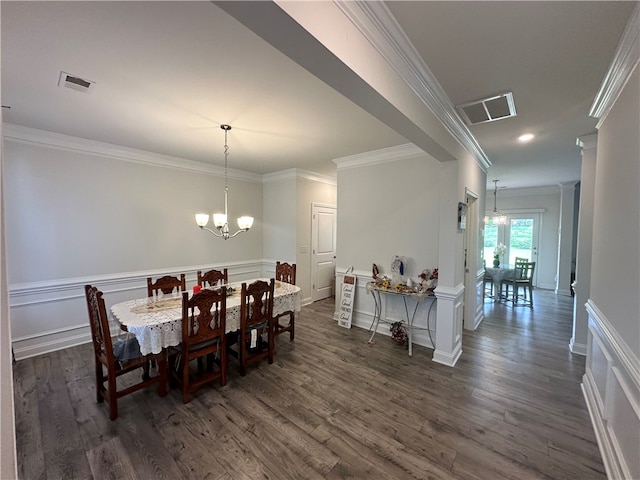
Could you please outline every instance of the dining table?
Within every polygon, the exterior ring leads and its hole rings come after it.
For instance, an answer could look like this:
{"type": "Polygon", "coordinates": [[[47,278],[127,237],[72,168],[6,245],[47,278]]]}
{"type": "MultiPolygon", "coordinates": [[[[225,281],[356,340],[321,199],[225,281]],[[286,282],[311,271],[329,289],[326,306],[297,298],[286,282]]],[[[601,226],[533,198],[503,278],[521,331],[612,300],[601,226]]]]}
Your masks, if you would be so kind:
{"type": "MultiPolygon", "coordinates": [[[[115,304],[110,309],[113,318],[120,324],[121,328],[133,334],[139,342],[141,355],[161,353],[165,348],[179,345],[182,340],[182,291],[169,294],[131,300],[115,304]]],[[[301,287],[284,282],[276,281],[274,291],[273,317],[290,311],[297,312],[301,311],[301,287]]],[[[269,282],[270,278],[260,278],[230,283],[225,286],[232,291],[227,295],[226,308],[226,333],[231,333],[240,329],[240,320],[241,288],[243,283],[250,284],[258,280],[269,282]]]]}
{"type": "Polygon", "coordinates": [[[501,282],[505,280],[513,279],[515,275],[515,265],[507,264],[501,264],[497,267],[485,267],[485,271],[493,280],[493,292],[494,298],[496,302],[502,302],[502,295],[501,282]]]}

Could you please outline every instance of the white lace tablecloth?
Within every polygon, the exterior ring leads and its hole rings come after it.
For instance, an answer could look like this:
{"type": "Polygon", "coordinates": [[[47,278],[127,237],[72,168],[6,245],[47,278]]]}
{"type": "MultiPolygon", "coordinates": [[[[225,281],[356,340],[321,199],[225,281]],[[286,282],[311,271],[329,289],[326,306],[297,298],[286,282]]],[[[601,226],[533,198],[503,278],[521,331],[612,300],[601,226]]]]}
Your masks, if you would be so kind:
{"type": "MultiPolygon", "coordinates": [[[[182,338],[182,313],[181,294],[166,295],[154,301],[147,298],[137,299],[116,304],[111,307],[111,312],[114,318],[128,331],[134,334],[140,345],[141,354],[146,355],[150,353],[158,354],[166,347],[180,345],[182,338]]],[[[290,311],[301,311],[301,290],[298,286],[276,281],[274,293],[274,303],[273,312],[274,316],[290,311]]],[[[240,321],[240,293],[242,283],[250,284],[257,279],[233,283],[229,286],[235,289],[234,294],[227,297],[226,332],[232,332],[239,329],[240,321]]],[[[267,282],[271,279],[259,279],[267,282]]]]}

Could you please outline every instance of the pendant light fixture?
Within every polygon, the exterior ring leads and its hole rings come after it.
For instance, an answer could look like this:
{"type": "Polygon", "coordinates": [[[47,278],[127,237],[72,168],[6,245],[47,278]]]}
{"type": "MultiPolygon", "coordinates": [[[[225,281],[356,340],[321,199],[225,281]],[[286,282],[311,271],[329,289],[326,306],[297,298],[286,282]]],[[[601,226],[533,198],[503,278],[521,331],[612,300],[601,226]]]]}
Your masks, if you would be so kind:
{"type": "Polygon", "coordinates": [[[206,227],[209,220],[209,214],[197,213],[195,216],[197,225],[202,229],[206,230],[212,234],[225,240],[232,238],[242,232],[248,231],[253,225],[254,218],[250,216],[240,216],[237,220],[239,230],[232,235],[229,233],[228,214],[228,155],[229,149],[227,141],[227,135],[232,126],[224,124],[219,126],[225,133],[224,155],[225,159],[224,174],[225,181],[224,194],[224,213],[213,213],[213,221],[216,231],[206,227]]]}
{"type": "Polygon", "coordinates": [[[497,209],[497,188],[498,190],[497,184],[499,180],[493,180],[494,184],[494,208],[491,217],[485,217],[485,224],[490,225],[499,226],[506,225],[507,221],[506,216],[497,209]]]}

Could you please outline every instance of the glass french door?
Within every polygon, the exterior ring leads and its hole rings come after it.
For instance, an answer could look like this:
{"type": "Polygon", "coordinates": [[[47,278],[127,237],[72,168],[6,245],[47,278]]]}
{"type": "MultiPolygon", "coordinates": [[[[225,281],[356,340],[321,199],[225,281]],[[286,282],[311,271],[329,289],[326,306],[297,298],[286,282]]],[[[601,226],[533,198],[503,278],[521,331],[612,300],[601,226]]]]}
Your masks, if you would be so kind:
{"type": "MultiPolygon", "coordinates": [[[[528,214],[506,214],[507,220],[506,225],[497,226],[489,224],[485,226],[484,246],[483,257],[487,266],[492,266],[495,248],[500,243],[505,244],[508,249],[500,261],[513,265],[516,257],[523,258],[537,262],[538,252],[539,213],[530,213],[528,214]]],[[[536,279],[534,275],[534,285],[536,279]]]]}

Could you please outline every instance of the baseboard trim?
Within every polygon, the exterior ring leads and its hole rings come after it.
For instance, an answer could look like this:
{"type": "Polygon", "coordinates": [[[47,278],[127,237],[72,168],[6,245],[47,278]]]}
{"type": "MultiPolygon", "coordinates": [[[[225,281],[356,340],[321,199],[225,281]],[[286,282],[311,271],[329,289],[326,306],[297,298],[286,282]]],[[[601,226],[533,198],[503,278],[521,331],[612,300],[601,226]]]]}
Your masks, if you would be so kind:
{"type": "Polygon", "coordinates": [[[451,367],[455,366],[462,353],[462,348],[461,344],[457,344],[456,347],[452,353],[445,352],[439,351],[437,348],[434,352],[433,359],[434,362],[442,364],[451,367]]]}
{"type": "Polygon", "coordinates": [[[579,344],[574,342],[574,338],[572,337],[569,344],[570,350],[573,354],[581,355],[582,356],[586,356],[587,354],[587,345],[585,344],[579,344]]]}

